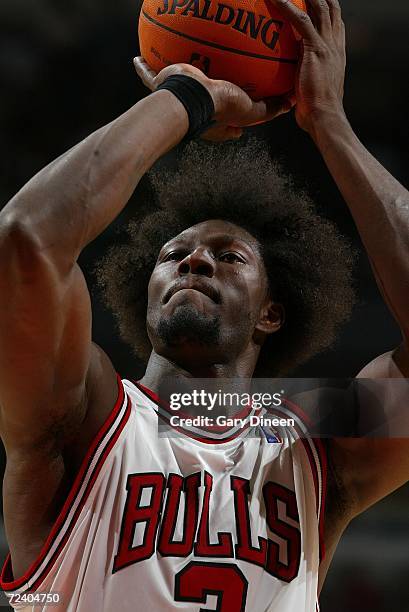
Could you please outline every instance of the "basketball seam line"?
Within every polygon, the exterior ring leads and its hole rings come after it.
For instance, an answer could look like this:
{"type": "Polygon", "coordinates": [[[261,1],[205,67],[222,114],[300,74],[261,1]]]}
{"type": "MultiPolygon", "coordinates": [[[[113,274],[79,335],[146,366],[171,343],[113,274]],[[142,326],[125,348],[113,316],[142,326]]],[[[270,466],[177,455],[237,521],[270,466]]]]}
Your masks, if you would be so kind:
{"type": "Polygon", "coordinates": [[[273,57],[233,48],[228,47],[212,42],[203,40],[177,31],[170,27],[159,22],[147,14],[142,10],[142,16],[155,25],[174,34],[192,41],[195,42],[218,49],[229,52],[265,60],[284,63],[297,64],[297,59],[279,58],[273,57]]]}

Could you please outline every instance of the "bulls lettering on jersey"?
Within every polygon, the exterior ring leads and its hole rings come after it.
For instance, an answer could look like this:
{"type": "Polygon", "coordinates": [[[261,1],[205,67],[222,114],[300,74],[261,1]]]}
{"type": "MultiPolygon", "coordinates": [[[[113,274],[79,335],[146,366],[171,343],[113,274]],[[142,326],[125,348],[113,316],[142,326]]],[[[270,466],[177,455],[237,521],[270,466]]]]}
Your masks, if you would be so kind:
{"type": "Polygon", "coordinates": [[[36,592],[57,592],[63,596],[63,610],[85,612],[94,609],[107,612],[120,608],[123,612],[184,610],[194,612],[215,610],[219,612],[316,611],[325,478],[325,456],[319,443],[301,435],[304,426],[298,415],[292,414],[297,426],[280,431],[280,437],[273,444],[264,436],[253,438],[249,427],[245,436],[231,430],[221,438],[181,434],[177,437],[158,438],[158,418],[167,418],[166,408],[159,404],[153,394],[128,381],[119,381],[119,396],[115,407],[90,448],[66,502],[38,558],[24,577],[13,577],[9,556],[2,570],[1,586],[9,594],[19,595],[21,603],[12,603],[19,610],[56,610],[55,605],[24,603],[23,595],[36,592]]]}
{"type": "Polygon", "coordinates": [[[287,563],[280,562],[280,548],[275,540],[259,536],[254,538],[251,532],[248,501],[251,494],[249,481],[235,476],[230,477],[231,498],[230,502],[234,507],[234,521],[231,532],[216,533],[216,542],[211,544],[209,536],[209,508],[212,504],[213,477],[206,471],[203,476],[198,472],[184,478],[177,474],[170,474],[167,478],[161,473],[132,474],[128,476],[127,495],[118,548],[112,571],[118,571],[127,566],[147,559],[157,552],[162,556],[190,557],[194,551],[194,557],[203,557],[239,559],[262,567],[273,576],[289,582],[297,576],[301,552],[301,541],[295,492],[275,483],[269,482],[263,486],[263,501],[265,508],[265,520],[272,534],[282,539],[287,563]],[[176,540],[174,535],[182,506],[183,496],[182,538],[176,540]],[[143,524],[142,542],[138,545],[133,545],[136,524],[143,524]],[[143,503],[142,499],[145,490],[149,490],[149,503],[143,503]],[[282,519],[278,516],[280,501],[285,509],[282,519]],[[199,488],[204,485],[203,497],[200,504],[199,488]],[[253,538],[259,543],[256,547],[252,545],[253,538]],[[233,532],[238,540],[234,543],[233,532]]]}

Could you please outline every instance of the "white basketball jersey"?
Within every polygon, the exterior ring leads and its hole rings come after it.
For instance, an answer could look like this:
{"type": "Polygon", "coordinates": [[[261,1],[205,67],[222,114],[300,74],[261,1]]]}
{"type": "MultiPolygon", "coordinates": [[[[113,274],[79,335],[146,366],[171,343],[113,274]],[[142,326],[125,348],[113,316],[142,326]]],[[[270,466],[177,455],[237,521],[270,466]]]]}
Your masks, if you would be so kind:
{"type": "Polygon", "coordinates": [[[119,395],[117,403],[89,449],[67,499],[37,559],[22,578],[13,577],[9,555],[1,574],[1,586],[12,599],[15,610],[97,612],[164,612],[176,610],[195,612],[205,610],[223,612],[314,612],[318,609],[317,589],[325,482],[325,456],[320,442],[299,435],[304,426],[298,415],[293,413],[296,426],[277,430],[278,434],[254,437],[250,426],[245,433],[231,429],[215,436],[208,432],[202,437],[188,431],[176,437],[158,437],[158,418],[168,419],[169,414],[151,392],[127,380],[119,381],[119,395]],[[54,598],[54,603],[46,603],[45,592],[54,598]]]}

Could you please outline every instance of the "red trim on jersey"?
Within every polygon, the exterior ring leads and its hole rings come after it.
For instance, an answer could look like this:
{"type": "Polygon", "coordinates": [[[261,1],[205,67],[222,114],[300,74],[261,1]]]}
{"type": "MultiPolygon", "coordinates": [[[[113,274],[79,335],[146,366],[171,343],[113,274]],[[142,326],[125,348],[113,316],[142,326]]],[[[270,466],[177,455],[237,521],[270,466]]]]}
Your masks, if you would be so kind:
{"type": "Polygon", "coordinates": [[[318,520],[319,540],[320,563],[324,558],[325,554],[324,533],[324,517],[326,493],[327,471],[327,461],[325,451],[321,440],[314,438],[308,438],[313,443],[319,458],[321,478],[321,501],[319,495],[319,488],[316,462],[314,458],[309,444],[306,438],[300,437],[306,451],[309,461],[313,477],[316,496],[316,503],[317,515],[319,510],[318,520]]]}
{"type": "Polygon", "coordinates": [[[318,517],[318,512],[320,500],[319,499],[319,486],[317,469],[315,460],[313,456],[311,448],[308,442],[304,437],[299,437],[303,445],[309,460],[310,465],[314,483],[314,487],[316,496],[316,501],[317,519],[318,517]]]}
{"type": "MultiPolygon", "coordinates": [[[[321,562],[325,556],[324,530],[325,524],[325,507],[327,491],[327,473],[328,465],[326,448],[322,440],[318,438],[312,437],[307,438],[302,431],[300,437],[306,452],[309,461],[313,478],[316,495],[316,502],[317,514],[319,509],[318,523],[319,533],[320,557],[321,562]],[[319,495],[319,489],[317,468],[316,463],[309,445],[308,440],[313,444],[319,459],[321,479],[321,501],[319,495]]],[[[288,400],[283,400],[290,411],[300,418],[306,427],[312,426],[312,422],[309,416],[300,408],[295,404],[288,400]]],[[[283,411],[282,413],[289,417],[288,413],[283,411]]],[[[273,410],[281,412],[278,407],[273,410]]],[[[298,426],[294,427],[299,430],[298,426]]]]}
{"type": "MultiPolygon", "coordinates": [[[[325,508],[327,492],[327,474],[328,466],[327,453],[325,445],[321,439],[313,437],[310,438],[313,443],[319,458],[321,469],[321,479],[322,489],[319,522],[320,555],[320,561],[324,560],[325,552],[324,534],[325,520],[325,508]]],[[[288,406],[290,410],[300,418],[307,427],[311,427],[313,423],[312,422],[310,416],[297,405],[290,400],[284,399],[284,403],[288,406]]],[[[313,476],[316,483],[317,498],[318,496],[318,489],[316,480],[317,476],[315,471],[312,467],[313,476]]],[[[311,458],[309,454],[308,454],[312,468],[311,458]]],[[[312,461],[315,463],[312,457],[312,461]]]]}
{"type": "MultiPolygon", "coordinates": [[[[220,444],[228,442],[240,436],[243,432],[249,428],[249,423],[230,436],[222,439],[200,436],[195,434],[189,430],[184,428],[172,425],[167,417],[158,412],[158,417],[167,423],[172,429],[189,437],[197,441],[209,444],[220,444]]],[[[153,391],[136,381],[134,383],[138,389],[148,397],[151,401],[165,410],[169,414],[173,415],[173,412],[167,404],[156,395],[153,391]]],[[[235,415],[235,418],[244,418],[249,415],[249,408],[245,408],[238,414],[244,416],[242,417],[235,415]]],[[[232,428],[219,426],[212,427],[212,431],[227,431],[232,428]]],[[[189,418],[193,418],[192,415],[185,415],[189,418]]],[[[211,431],[209,431],[209,436],[211,436],[211,431]]],[[[179,410],[179,414],[183,414],[179,410]]]]}
{"type": "MultiPolygon", "coordinates": [[[[308,442],[308,439],[314,443],[314,448],[316,448],[315,440],[305,434],[295,422],[294,428],[297,432],[298,436],[304,447],[309,461],[313,478],[316,497],[316,508],[318,514],[319,502],[319,489],[318,474],[317,469],[316,462],[313,456],[311,448],[308,442]]],[[[289,416],[291,419],[291,413],[287,411],[283,410],[278,407],[274,407],[274,413],[278,412],[279,413],[288,418],[289,416]]],[[[292,412],[301,419],[300,411],[297,412],[291,408],[292,412]]]]}
{"type": "Polygon", "coordinates": [[[319,521],[320,558],[321,562],[325,556],[325,544],[324,540],[325,522],[325,513],[327,494],[328,463],[326,444],[320,438],[312,438],[312,440],[319,456],[321,466],[322,488],[321,503],[319,521]]]}
{"type": "MultiPolygon", "coordinates": [[[[96,451],[117,417],[124,403],[125,395],[124,389],[121,379],[117,375],[118,389],[118,398],[112,410],[96,435],[83,460],[67,498],[43,546],[36,559],[31,565],[24,575],[17,579],[13,578],[10,552],[7,556],[0,575],[0,587],[5,591],[10,591],[20,588],[28,581],[40,566],[66,520],[72,505],[78,494],[96,451]]],[[[91,477],[82,496],[81,501],[70,523],[66,533],[60,544],[34,584],[30,587],[30,591],[34,590],[42,582],[54,563],[63,548],[88,497],[94,483],[108,455],[117,440],[130,416],[131,408],[131,403],[128,397],[126,409],[122,418],[112,435],[92,472],[91,477]]]]}

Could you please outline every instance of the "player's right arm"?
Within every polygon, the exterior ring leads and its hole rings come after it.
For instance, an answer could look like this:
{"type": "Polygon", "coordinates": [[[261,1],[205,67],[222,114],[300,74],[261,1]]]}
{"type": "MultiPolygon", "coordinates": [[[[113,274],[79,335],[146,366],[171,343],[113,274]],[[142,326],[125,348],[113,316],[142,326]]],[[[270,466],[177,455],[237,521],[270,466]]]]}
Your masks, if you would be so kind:
{"type": "Polygon", "coordinates": [[[87,406],[86,380],[93,373],[103,381],[108,380],[115,386],[115,377],[106,375],[109,362],[101,357],[98,350],[91,348],[91,320],[90,301],[84,278],[77,263],[78,256],[84,247],[104,230],[122,210],[141,176],[157,158],[181,139],[188,128],[186,111],[170,92],[162,91],[140,102],[119,118],[91,135],[37,174],[0,212],[0,426],[9,461],[16,455],[47,443],[53,443],[56,435],[73,426],[72,419],[83,420],[87,406]]]}

